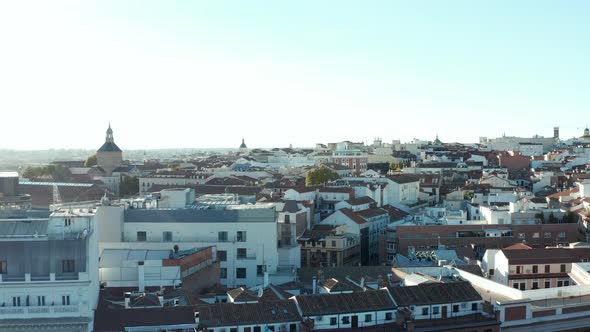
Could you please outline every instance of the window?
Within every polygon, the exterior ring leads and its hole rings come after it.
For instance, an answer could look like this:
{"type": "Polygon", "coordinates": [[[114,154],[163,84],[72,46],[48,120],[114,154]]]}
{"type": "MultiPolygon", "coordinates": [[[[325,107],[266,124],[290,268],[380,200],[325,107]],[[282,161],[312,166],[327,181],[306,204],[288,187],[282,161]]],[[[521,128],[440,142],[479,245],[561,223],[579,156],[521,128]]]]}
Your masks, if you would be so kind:
{"type": "Polygon", "coordinates": [[[62,305],[70,305],[70,296],[68,295],[63,295],[62,298],[62,305]]]}
{"type": "Polygon", "coordinates": [[[236,237],[237,242],[246,242],[246,231],[238,231],[237,234],[237,239],[236,237]]]}
{"type": "Polygon", "coordinates": [[[289,327],[289,331],[292,332],[296,332],[297,330],[297,325],[295,324],[290,324],[289,327]]]}
{"type": "Polygon", "coordinates": [[[254,332],[261,332],[261,327],[259,326],[255,326],[254,328],[254,332]]]}
{"type": "Polygon", "coordinates": [[[434,315],[438,315],[440,311],[440,307],[438,306],[434,306],[432,309],[432,314],[434,315]]]}
{"type": "Polygon", "coordinates": [[[16,306],[21,306],[21,300],[19,296],[14,296],[16,297],[12,297],[13,302],[13,306],[18,307],[16,306]]]}
{"type": "Polygon", "coordinates": [[[459,305],[453,305],[453,312],[459,312],[459,305]]]}
{"type": "Polygon", "coordinates": [[[332,247],[336,247],[336,242],[337,241],[333,240],[332,239],[331,244],[332,247]]]}
{"type": "Polygon", "coordinates": [[[252,332],[251,329],[251,327],[244,327],[244,332],[252,332]]]}
{"type": "Polygon", "coordinates": [[[472,311],[477,311],[478,309],[478,304],[476,303],[472,303],[471,308],[472,311]]]}
{"type": "Polygon", "coordinates": [[[545,273],[550,273],[550,265],[545,265],[544,269],[545,273]]]}
{"type": "Polygon", "coordinates": [[[516,274],[521,274],[522,272],[522,268],[521,266],[517,266],[516,269],[516,274]]]}
{"type": "Polygon", "coordinates": [[[566,236],[566,232],[559,232],[558,237],[561,238],[565,238],[566,236]]]}
{"type": "Polygon", "coordinates": [[[228,233],[225,231],[221,231],[223,232],[218,232],[218,241],[220,242],[224,242],[228,240],[228,233]]]}
{"type": "Polygon", "coordinates": [[[386,321],[387,320],[391,320],[393,319],[393,315],[392,312],[387,312],[385,316],[386,321]]]}
{"type": "Polygon", "coordinates": [[[75,272],[75,261],[73,260],[62,260],[62,272],[66,273],[70,273],[75,272]]]}
{"type": "Polygon", "coordinates": [[[551,287],[551,283],[550,280],[545,280],[545,284],[544,282],[545,288],[549,288],[551,287]]]}
{"type": "Polygon", "coordinates": [[[220,279],[226,279],[227,277],[227,268],[220,268],[220,279]]]}
{"type": "Polygon", "coordinates": [[[38,299],[37,304],[39,306],[45,306],[45,296],[38,296],[37,301],[38,299]]]}
{"type": "Polygon", "coordinates": [[[290,223],[290,215],[286,214],[285,213],[284,219],[285,223],[290,223]]]}
{"type": "Polygon", "coordinates": [[[230,332],[238,332],[238,329],[236,328],[230,328],[230,332]]]}
{"type": "Polygon", "coordinates": [[[266,266],[264,265],[257,265],[257,276],[263,276],[266,269],[266,266]]]}
{"type": "Polygon", "coordinates": [[[537,265],[533,265],[532,268],[533,273],[538,273],[538,267],[537,265]]]}
{"type": "Polygon", "coordinates": [[[242,279],[246,278],[246,268],[236,268],[236,278],[238,278],[242,279]]]}
{"type": "Polygon", "coordinates": [[[0,261],[0,274],[6,274],[7,272],[7,261],[0,261]]]}
{"type": "Polygon", "coordinates": [[[539,238],[540,236],[539,232],[534,232],[532,236],[534,238],[539,238]]]}
{"type": "Polygon", "coordinates": [[[227,251],[222,250],[218,250],[217,253],[217,260],[220,261],[227,261],[227,251]]]}
{"type": "Polygon", "coordinates": [[[539,287],[539,282],[536,280],[532,282],[532,289],[538,289],[539,287]]]}
{"type": "Polygon", "coordinates": [[[145,242],[147,238],[147,235],[145,231],[138,231],[137,234],[137,241],[140,242],[145,242]]]}
{"type": "Polygon", "coordinates": [[[429,308],[427,307],[423,308],[422,309],[422,315],[424,316],[428,315],[429,312],[429,308]]]}
{"type": "Polygon", "coordinates": [[[557,287],[562,287],[563,285],[563,281],[559,280],[557,282],[557,287]]]}
{"type": "Polygon", "coordinates": [[[66,227],[71,226],[72,223],[70,218],[65,218],[64,221],[64,226],[66,227]]]}
{"type": "Polygon", "coordinates": [[[336,325],[337,323],[337,318],[335,317],[331,317],[330,320],[330,325],[336,325]]]}
{"type": "Polygon", "coordinates": [[[237,248],[237,257],[238,259],[242,259],[246,258],[247,254],[247,252],[246,248],[237,248]]]}
{"type": "Polygon", "coordinates": [[[164,231],[166,232],[163,232],[163,242],[172,242],[173,240],[173,236],[172,232],[168,231],[164,231]]]}
{"type": "Polygon", "coordinates": [[[371,322],[372,320],[372,315],[370,314],[365,314],[365,322],[371,322]]]}
{"type": "Polygon", "coordinates": [[[560,272],[565,273],[566,271],[566,266],[565,264],[561,264],[560,267],[560,272]]]}
{"type": "Polygon", "coordinates": [[[563,280],[563,286],[566,287],[564,286],[569,286],[569,280],[565,280],[564,282],[563,280]]]}
{"type": "Polygon", "coordinates": [[[350,317],[348,316],[343,316],[342,319],[342,323],[345,324],[350,324],[350,317]]]}
{"type": "Polygon", "coordinates": [[[496,270],[493,269],[489,269],[488,271],[488,275],[491,276],[495,275],[494,274],[494,271],[496,270]]]}
{"type": "Polygon", "coordinates": [[[525,234],[526,233],[518,233],[518,238],[523,239],[526,237],[525,234]]]}
{"type": "Polygon", "coordinates": [[[551,233],[549,232],[545,232],[544,234],[544,238],[551,238],[551,233]]]}

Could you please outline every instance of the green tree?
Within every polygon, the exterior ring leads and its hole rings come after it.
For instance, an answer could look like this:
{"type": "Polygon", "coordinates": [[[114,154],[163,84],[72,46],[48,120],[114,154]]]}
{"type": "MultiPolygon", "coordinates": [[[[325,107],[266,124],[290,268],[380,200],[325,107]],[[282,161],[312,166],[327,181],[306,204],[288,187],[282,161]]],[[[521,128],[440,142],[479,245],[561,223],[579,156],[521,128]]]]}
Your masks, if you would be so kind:
{"type": "Polygon", "coordinates": [[[121,181],[119,189],[121,197],[122,196],[136,195],[139,191],[139,179],[135,176],[132,177],[128,176],[124,176],[121,181]]]}
{"type": "Polygon", "coordinates": [[[28,167],[23,173],[23,177],[31,179],[45,179],[49,177],[54,181],[65,182],[69,181],[71,178],[71,173],[68,168],[62,166],[50,165],[44,166],[36,166],[28,167]]]}
{"type": "Polygon", "coordinates": [[[548,219],[549,223],[557,223],[558,220],[553,213],[554,212],[551,212],[548,219]]]}
{"type": "Polygon", "coordinates": [[[339,178],[338,174],[330,169],[324,165],[323,165],[318,168],[312,170],[307,173],[306,178],[306,184],[307,186],[326,183],[329,182],[334,181],[339,178]]]}
{"type": "Polygon", "coordinates": [[[97,165],[97,158],[96,154],[92,154],[94,155],[89,156],[86,160],[84,164],[85,167],[91,167],[97,165]]]}
{"type": "Polygon", "coordinates": [[[52,177],[54,181],[61,182],[67,182],[71,180],[71,173],[69,169],[65,167],[61,166],[56,166],[58,167],[53,167],[53,169],[51,173],[51,177],[52,177]]]}

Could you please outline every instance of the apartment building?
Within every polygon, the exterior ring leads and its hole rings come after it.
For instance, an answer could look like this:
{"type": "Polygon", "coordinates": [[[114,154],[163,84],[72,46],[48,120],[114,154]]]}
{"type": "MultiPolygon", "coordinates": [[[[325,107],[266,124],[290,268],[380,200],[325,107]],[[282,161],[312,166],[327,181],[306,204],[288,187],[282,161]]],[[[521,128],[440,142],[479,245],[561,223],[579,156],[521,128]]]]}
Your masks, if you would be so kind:
{"type": "Polygon", "coordinates": [[[485,270],[489,278],[499,283],[523,290],[569,286],[573,282],[569,275],[571,271],[573,263],[590,261],[590,249],[586,248],[532,248],[521,245],[517,245],[500,250],[488,250],[484,256],[482,266],[485,270]]]}
{"type": "Polygon", "coordinates": [[[55,330],[64,331],[91,331],[99,290],[98,263],[98,236],[96,226],[95,209],[62,209],[54,211],[47,219],[4,219],[0,221],[0,330],[5,331],[55,330]]]}

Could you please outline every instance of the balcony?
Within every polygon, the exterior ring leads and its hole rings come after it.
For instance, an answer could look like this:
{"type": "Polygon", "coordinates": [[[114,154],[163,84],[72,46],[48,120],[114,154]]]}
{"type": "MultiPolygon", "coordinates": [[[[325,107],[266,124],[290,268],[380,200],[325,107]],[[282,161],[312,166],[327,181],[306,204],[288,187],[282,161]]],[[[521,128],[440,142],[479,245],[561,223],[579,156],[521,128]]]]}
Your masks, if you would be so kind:
{"type": "Polygon", "coordinates": [[[30,306],[8,307],[0,307],[0,319],[12,319],[19,318],[17,319],[28,318],[49,318],[55,316],[63,316],[64,313],[71,313],[75,316],[79,316],[80,309],[79,309],[78,305],[59,306],[55,305],[48,305],[46,306],[30,306]]]}
{"type": "Polygon", "coordinates": [[[17,283],[43,283],[52,282],[58,283],[62,282],[79,281],[89,281],[89,277],[87,272],[78,272],[69,274],[57,275],[54,273],[50,273],[49,275],[41,276],[31,276],[31,274],[27,274],[16,276],[8,276],[4,274],[0,274],[0,284],[17,283]]]}

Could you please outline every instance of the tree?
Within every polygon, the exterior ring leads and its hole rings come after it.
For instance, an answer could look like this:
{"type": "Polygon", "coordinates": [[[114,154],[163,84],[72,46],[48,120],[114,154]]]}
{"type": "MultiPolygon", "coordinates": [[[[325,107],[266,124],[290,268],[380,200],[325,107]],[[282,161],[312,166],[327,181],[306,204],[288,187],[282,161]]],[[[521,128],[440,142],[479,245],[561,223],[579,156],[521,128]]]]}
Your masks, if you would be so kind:
{"type": "Polygon", "coordinates": [[[549,223],[557,223],[558,220],[553,213],[554,212],[551,212],[548,219],[549,223]]]}
{"type": "Polygon", "coordinates": [[[62,166],[50,165],[42,166],[28,167],[23,173],[23,177],[35,180],[38,179],[45,179],[50,178],[54,181],[65,182],[69,181],[71,178],[71,173],[68,168],[62,166]]]}
{"type": "Polygon", "coordinates": [[[89,156],[85,162],[84,165],[86,167],[91,167],[97,165],[97,158],[96,154],[92,154],[94,155],[89,156]]]}
{"type": "Polygon", "coordinates": [[[312,170],[307,173],[306,178],[306,184],[307,186],[326,183],[329,182],[334,181],[339,178],[338,174],[330,169],[324,165],[323,165],[318,168],[312,170]]]}
{"type": "Polygon", "coordinates": [[[56,166],[58,167],[54,167],[52,172],[51,173],[51,177],[52,177],[54,181],[61,182],[67,182],[71,180],[71,173],[69,169],[65,167],[61,166],[56,166]]]}
{"type": "Polygon", "coordinates": [[[139,179],[135,176],[132,177],[128,176],[124,176],[121,181],[119,190],[121,196],[136,195],[139,191],[139,179]]]}

